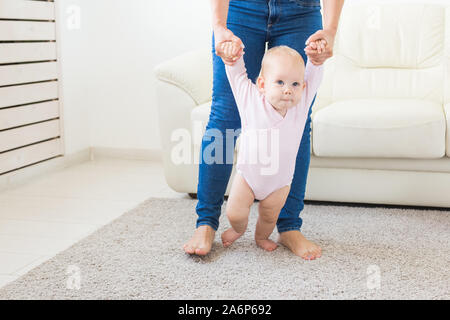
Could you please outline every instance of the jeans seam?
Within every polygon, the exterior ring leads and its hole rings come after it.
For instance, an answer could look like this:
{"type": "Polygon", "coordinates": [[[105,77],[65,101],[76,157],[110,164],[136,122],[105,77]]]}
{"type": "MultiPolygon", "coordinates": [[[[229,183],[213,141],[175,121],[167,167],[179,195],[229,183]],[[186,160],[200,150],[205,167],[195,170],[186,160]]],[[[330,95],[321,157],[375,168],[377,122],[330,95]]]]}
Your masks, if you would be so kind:
{"type": "Polygon", "coordinates": [[[213,224],[206,222],[201,222],[199,223],[198,223],[196,227],[198,228],[199,227],[203,225],[207,225],[211,227],[216,231],[217,231],[218,227],[218,225],[216,226],[213,224]]]}
{"type": "Polygon", "coordinates": [[[300,232],[300,227],[287,227],[285,228],[281,229],[283,230],[279,229],[278,230],[279,233],[295,230],[299,230],[300,232]]]}
{"type": "Polygon", "coordinates": [[[291,0],[289,1],[294,2],[298,5],[306,7],[320,7],[320,1],[315,1],[297,0],[291,0]]]}

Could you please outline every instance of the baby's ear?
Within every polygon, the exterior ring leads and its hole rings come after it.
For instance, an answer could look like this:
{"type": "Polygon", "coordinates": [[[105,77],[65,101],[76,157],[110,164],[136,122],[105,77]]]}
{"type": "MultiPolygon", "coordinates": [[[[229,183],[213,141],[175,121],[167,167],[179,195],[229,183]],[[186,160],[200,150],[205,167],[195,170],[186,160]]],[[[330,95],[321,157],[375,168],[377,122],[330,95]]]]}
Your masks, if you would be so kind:
{"type": "Polygon", "coordinates": [[[259,91],[262,92],[264,89],[265,81],[264,83],[264,78],[262,76],[258,76],[257,81],[256,79],[256,84],[259,91]]]}

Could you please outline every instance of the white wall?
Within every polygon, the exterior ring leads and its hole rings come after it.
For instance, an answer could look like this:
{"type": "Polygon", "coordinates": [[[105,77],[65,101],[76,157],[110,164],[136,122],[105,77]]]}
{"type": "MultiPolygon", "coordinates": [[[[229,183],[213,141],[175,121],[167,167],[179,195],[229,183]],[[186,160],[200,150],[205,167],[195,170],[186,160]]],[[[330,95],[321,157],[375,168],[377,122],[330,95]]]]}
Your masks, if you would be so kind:
{"type": "Polygon", "coordinates": [[[202,45],[210,47],[211,37],[209,0],[58,0],[59,35],[63,88],[63,100],[65,119],[66,154],[71,154],[91,146],[132,149],[160,149],[159,130],[156,115],[153,68],[160,62],[202,45]],[[74,21],[73,6],[80,9],[80,29],[69,29],[68,25],[74,21]]]}
{"type": "MultiPolygon", "coordinates": [[[[90,146],[116,148],[154,150],[160,148],[158,123],[156,113],[153,68],[159,63],[200,46],[210,46],[211,36],[209,0],[56,0],[58,4],[59,35],[63,88],[63,101],[65,117],[66,154],[71,154],[90,146]],[[67,22],[73,22],[73,11],[66,11],[73,6],[80,9],[80,29],[68,29],[67,22]]],[[[411,3],[415,2],[436,3],[450,3],[450,0],[346,0],[345,4],[362,3],[411,3]]]]}

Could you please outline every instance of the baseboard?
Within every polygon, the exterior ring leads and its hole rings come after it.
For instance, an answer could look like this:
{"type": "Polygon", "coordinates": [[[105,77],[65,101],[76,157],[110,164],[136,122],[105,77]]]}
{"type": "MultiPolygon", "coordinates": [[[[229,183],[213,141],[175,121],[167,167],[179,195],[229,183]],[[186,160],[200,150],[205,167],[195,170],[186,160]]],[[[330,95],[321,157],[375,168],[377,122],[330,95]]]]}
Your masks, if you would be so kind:
{"type": "Polygon", "coordinates": [[[70,155],[61,156],[35,164],[29,166],[6,174],[0,175],[0,192],[4,191],[11,188],[19,186],[28,182],[34,178],[60,170],[64,169],[71,166],[85,162],[90,160],[90,148],[85,149],[70,155]]]}
{"type": "Polygon", "coordinates": [[[122,159],[133,160],[162,161],[162,149],[131,149],[119,148],[97,147],[91,147],[91,160],[102,157],[122,159]]]}
{"type": "Polygon", "coordinates": [[[6,174],[0,175],[0,192],[15,187],[19,186],[28,182],[34,178],[60,170],[61,170],[74,165],[100,158],[111,158],[133,160],[162,161],[162,150],[158,149],[151,149],[147,150],[143,149],[125,149],[117,148],[91,147],[72,154],[58,157],[35,164],[6,174]]]}

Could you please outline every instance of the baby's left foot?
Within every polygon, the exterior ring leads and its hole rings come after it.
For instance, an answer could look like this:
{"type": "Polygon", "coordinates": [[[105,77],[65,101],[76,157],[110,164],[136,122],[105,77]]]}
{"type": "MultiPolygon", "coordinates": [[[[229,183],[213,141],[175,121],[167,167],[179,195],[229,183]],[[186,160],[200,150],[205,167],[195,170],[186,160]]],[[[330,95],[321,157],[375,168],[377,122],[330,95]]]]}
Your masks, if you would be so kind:
{"type": "Polygon", "coordinates": [[[270,252],[271,251],[275,250],[278,246],[275,242],[269,239],[255,239],[257,245],[263,249],[270,252]]]}

